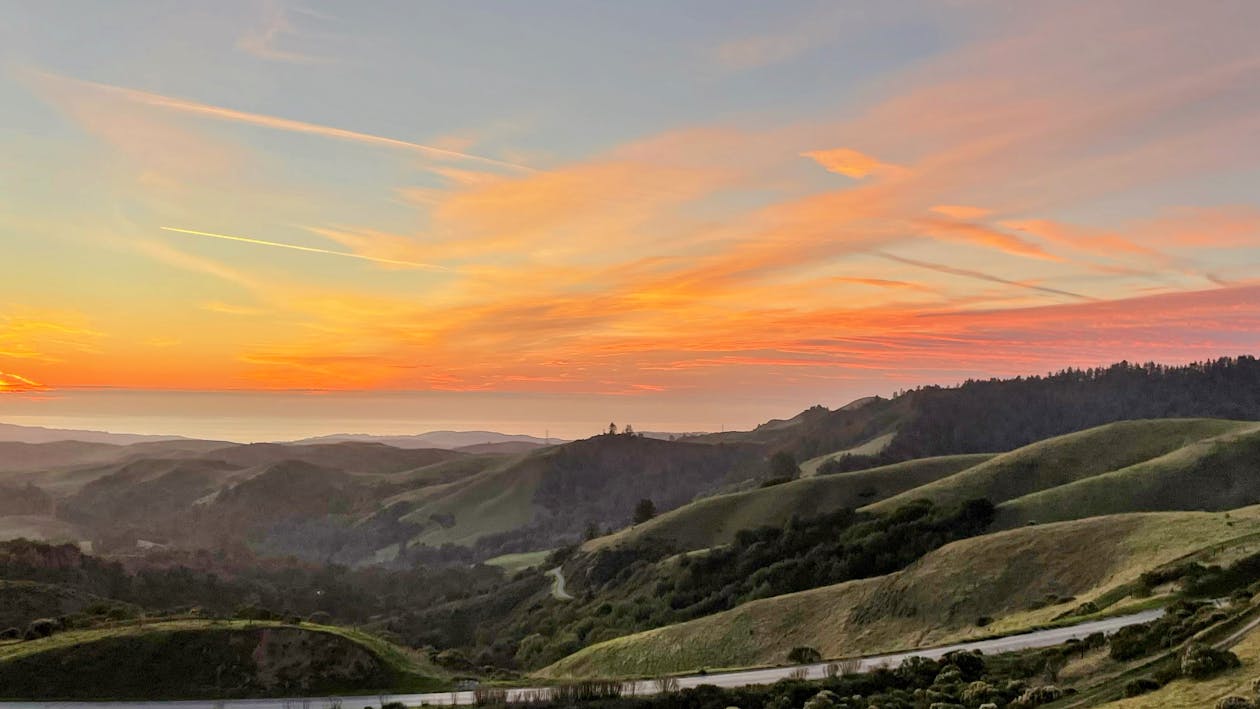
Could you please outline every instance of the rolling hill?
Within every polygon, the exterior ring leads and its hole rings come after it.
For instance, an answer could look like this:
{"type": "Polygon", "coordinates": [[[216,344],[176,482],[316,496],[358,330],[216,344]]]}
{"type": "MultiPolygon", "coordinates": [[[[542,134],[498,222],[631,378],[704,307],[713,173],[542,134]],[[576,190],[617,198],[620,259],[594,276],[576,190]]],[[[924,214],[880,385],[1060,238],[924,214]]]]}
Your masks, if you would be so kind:
{"type": "Polygon", "coordinates": [[[768,525],[779,526],[795,515],[806,517],[846,508],[855,508],[926,484],[989,460],[992,456],[981,454],[922,459],[854,472],[805,478],[757,489],[702,498],[643,523],[587,542],[582,549],[587,552],[653,537],[666,540],[681,549],[694,550],[729,543],[737,531],[768,525]]]}
{"type": "Polygon", "coordinates": [[[1154,420],[1123,421],[1049,439],[1000,455],[985,463],[870,505],[866,508],[874,512],[889,512],[915,499],[929,499],[938,504],[955,504],[964,500],[984,497],[997,504],[1033,493],[1071,483],[1159,457],[1196,442],[1257,427],[1254,423],[1205,419],[1164,419],[1154,420]]]}
{"type": "Polygon", "coordinates": [[[825,657],[845,657],[937,644],[1025,628],[1047,622],[1085,602],[1133,581],[1143,572],[1222,543],[1253,543],[1260,532],[1260,506],[1233,511],[1230,515],[1191,512],[1118,515],[1016,529],[956,542],[931,553],[898,573],[749,602],[725,612],[592,645],[540,671],[543,677],[649,676],[694,670],[784,663],[788,650],[799,645],[817,648],[825,657]]]}
{"type": "Polygon", "coordinates": [[[30,699],[93,699],[134,700],[316,695],[437,690],[446,684],[441,673],[419,655],[358,632],[331,627],[263,622],[182,620],[63,632],[41,639],[0,646],[0,697],[30,699]]]}

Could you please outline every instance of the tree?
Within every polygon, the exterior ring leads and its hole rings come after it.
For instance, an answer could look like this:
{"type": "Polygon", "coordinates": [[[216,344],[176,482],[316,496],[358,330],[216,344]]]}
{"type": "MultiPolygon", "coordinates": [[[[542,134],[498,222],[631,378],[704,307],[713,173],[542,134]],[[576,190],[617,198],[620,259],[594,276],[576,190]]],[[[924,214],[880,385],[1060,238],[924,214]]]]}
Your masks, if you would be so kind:
{"type": "Polygon", "coordinates": [[[634,436],[635,434],[633,427],[629,424],[626,424],[623,429],[624,435],[630,436],[634,436]]]}
{"type": "Polygon", "coordinates": [[[618,431],[616,424],[614,422],[609,424],[608,431],[608,435],[616,435],[618,431]]]}
{"type": "Polygon", "coordinates": [[[600,530],[598,524],[592,520],[586,526],[584,533],[584,538],[587,540],[591,540],[600,536],[600,530]]]}
{"type": "Polygon", "coordinates": [[[657,512],[654,504],[651,499],[645,498],[639,501],[634,510],[633,521],[634,524],[641,524],[655,517],[657,512]]]}
{"type": "Polygon", "coordinates": [[[772,478],[790,478],[794,479],[799,477],[800,469],[795,457],[790,451],[779,451],[772,455],[769,462],[769,473],[772,478]]]}

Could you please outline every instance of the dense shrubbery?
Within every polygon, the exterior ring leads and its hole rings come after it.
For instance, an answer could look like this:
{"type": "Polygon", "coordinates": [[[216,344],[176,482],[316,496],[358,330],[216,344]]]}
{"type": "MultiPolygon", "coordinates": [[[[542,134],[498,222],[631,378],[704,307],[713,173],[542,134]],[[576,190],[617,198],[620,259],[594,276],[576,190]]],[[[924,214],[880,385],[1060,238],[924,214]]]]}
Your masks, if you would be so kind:
{"type": "Polygon", "coordinates": [[[747,601],[895,571],[948,542],[982,533],[993,517],[993,506],[979,499],[953,508],[937,508],[924,500],[882,517],[843,511],[807,519],[796,518],[782,526],[740,531],[732,544],[703,554],[681,555],[667,543],[650,537],[630,545],[610,547],[572,560],[564,566],[570,591],[578,597],[566,603],[555,603],[533,577],[524,576],[475,598],[435,607],[407,618],[405,627],[392,628],[403,637],[415,637],[436,647],[459,647],[478,657],[478,664],[500,664],[505,654],[519,667],[539,667],[592,644],[649,628],[671,624],[725,610],[747,601]]]}
{"type": "Polygon", "coordinates": [[[1181,601],[1170,606],[1164,616],[1152,622],[1124,627],[1110,637],[1110,655],[1113,659],[1123,661],[1133,659],[1175,647],[1198,632],[1226,618],[1228,614],[1209,603],[1181,601]]]}

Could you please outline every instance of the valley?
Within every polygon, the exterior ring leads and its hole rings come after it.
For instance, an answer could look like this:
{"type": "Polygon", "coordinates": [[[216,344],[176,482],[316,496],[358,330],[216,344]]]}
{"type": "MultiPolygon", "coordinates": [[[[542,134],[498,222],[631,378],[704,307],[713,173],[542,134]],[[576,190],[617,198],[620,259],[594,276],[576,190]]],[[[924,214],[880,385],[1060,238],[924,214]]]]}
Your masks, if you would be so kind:
{"type": "MultiPolygon", "coordinates": [[[[918,390],[829,410],[818,407],[750,431],[657,438],[620,433],[544,445],[528,440],[468,440],[408,437],[401,446],[361,436],[286,443],[242,444],[184,439],[117,443],[0,441],[0,532],[0,665],[0,695],[5,699],[178,699],[390,694],[430,703],[471,682],[487,689],[459,696],[483,704],[501,688],[578,687],[675,676],[667,695],[765,681],[761,702],[795,685],[875,682],[889,698],[920,681],[907,674],[846,675],[910,657],[981,650],[1007,683],[1070,685],[1077,696],[1115,698],[1129,676],[1260,615],[1250,600],[1260,581],[1260,367],[1248,358],[1176,368],[1119,366],[1095,372],[918,390]],[[1131,645],[1129,626],[1170,638],[1132,652],[1095,633],[1105,631],[1131,645]],[[65,685],[51,667],[74,667],[83,684],[65,685]],[[182,661],[216,656],[214,677],[182,661]],[[978,405],[1005,412],[992,418],[959,417],[978,405]],[[159,667],[160,682],[143,682],[140,666],[159,667]],[[1038,408],[1018,405],[1030,390],[1040,391],[1038,408]],[[1203,374],[1229,382],[1203,393],[1203,374]],[[1154,400],[1165,416],[1145,416],[1154,400]]],[[[1198,693],[1167,672],[1152,681],[1161,693],[1198,693]]],[[[999,706],[1031,706],[1016,696],[993,690],[999,706]]],[[[1244,663],[1251,633],[1234,638],[1244,663]]],[[[1072,706],[1061,694],[1046,706],[1072,706]]]]}

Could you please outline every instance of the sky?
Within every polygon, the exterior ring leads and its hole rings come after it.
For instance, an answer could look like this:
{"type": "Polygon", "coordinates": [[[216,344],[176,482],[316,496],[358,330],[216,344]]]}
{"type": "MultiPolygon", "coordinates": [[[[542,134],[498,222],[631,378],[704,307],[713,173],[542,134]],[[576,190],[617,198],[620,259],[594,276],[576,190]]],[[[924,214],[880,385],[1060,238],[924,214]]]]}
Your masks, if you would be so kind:
{"type": "Polygon", "coordinates": [[[1260,350],[1260,5],[1250,0],[746,2],[742,0],[301,2],[248,0],[184,3],[0,0],[0,420],[27,423],[258,440],[353,430],[394,434],[436,428],[482,428],[569,437],[596,433],[611,419],[663,431],[743,428],[808,407],[923,385],[1132,361],[1185,362],[1260,350]]]}

